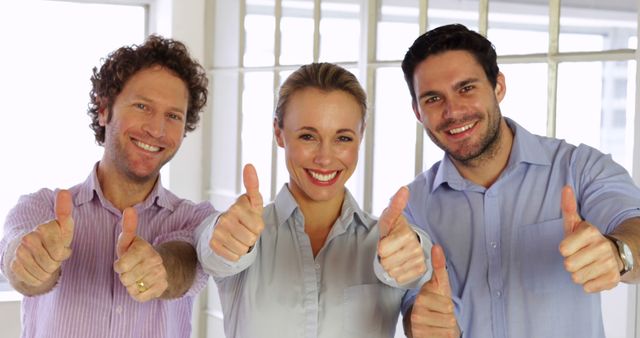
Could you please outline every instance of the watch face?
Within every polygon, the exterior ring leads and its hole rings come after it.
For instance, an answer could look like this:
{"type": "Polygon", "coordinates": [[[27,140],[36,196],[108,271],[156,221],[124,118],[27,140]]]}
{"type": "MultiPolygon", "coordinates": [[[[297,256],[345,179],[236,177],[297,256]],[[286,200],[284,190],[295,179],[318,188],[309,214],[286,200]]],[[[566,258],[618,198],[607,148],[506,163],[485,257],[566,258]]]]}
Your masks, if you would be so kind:
{"type": "Polygon", "coordinates": [[[630,248],[627,244],[623,242],[622,245],[622,251],[624,255],[624,258],[625,270],[630,271],[633,267],[634,262],[633,260],[633,256],[632,252],[630,248]]]}

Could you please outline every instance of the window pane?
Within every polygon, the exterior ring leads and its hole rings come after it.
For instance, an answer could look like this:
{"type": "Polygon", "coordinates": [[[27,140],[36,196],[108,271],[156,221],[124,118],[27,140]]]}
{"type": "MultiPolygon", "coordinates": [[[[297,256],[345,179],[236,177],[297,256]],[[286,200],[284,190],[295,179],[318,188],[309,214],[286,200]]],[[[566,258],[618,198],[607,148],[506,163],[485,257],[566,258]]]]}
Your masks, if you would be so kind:
{"type": "Polygon", "coordinates": [[[105,5],[73,3],[54,1],[0,2],[0,38],[5,46],[12,46],[0,54],[0,98],[3,106],[3,121],[0,125],[0,142],[6,146],[0,148],[0,156],[5,164],[0,175],[0,219],[4,222],[5,216],[16,203],[20,195],[34,192],[43,187],[53,188],[68,188],[84,180],[94,165],[102,157],[102,148],[96,145],[92,131],[88,126],[90,119],[86,114],[90,88],[89,80],[92,68],[100,65],[100,59],[119,46],[143,42],[145,35],[145,9],[139,6],[105,5]]]}
{"type": "Polygon", "coordinates": [[[424,135],[423,158],[423,171],[427,170],[432,167],[436,163],[442,160],[444,156],[444,151],[441,149],[433,142],[431,140],[422,127],[424,135]]]}
{"type": "Polygon", "coordinates": [[[500,64],[500,71],[505,75],[505,79],[507,91],[503,100],[500,105],[502,114],[507,117],[511,118],[531,132],[540,135],[546,135],[547,131],[547,64],[500,64]]]}
{"type": "Polygon", "coordinates": [[[352,62],[358,60],[360,45],[360,5],[346,0],[338,1],[321,1],[320,40],[320,60],[327,62],[352,62]]]}
{"type": "Polygon", "coordinates": [[[260,192],[267,203],[270,195],[271,185],[272,133],[273,111],[273,72],[250,72],[245,74],[244,83],[242,114],[242,164],[251,163],[256,167],[260,184],[260,192]]]}
{"type": "Polygon", "coordinates": [[[377,70],[375,100],[375,126],[374,171],[373,184],[374,188],[373,199],[373,213],[379,215],[388,204],[390,199],[400,187],[407,184],[414,178],[416,133],[416,119],[411,107],[411,99],[401,70],[398,66],[390,68],[381,68],[377,70]]]}
{"type": "Polygon", "coordinates": [[[562,1],[561,11],[559,48],[560,52],[579,51],[598,51],[627,48],[628,38],[636,34],[637,26],[637,0],[623,0],[614,2],[604,1],[589,2],[581,1],[562,1]]]}
{"type": "Polygon", "coordinates": [[[245,32],[245,52],[243,60],[245,66],[273,66],[275,61],[274,50],[275,33],[274,0],[249,0],[247,3],[247,13],[244,24],[245,32]]]}
{"type": "Polygon", "coordinates": [[[283,16],[281,20],[281,49],[280,64],[284,65],[309,63],[313,61],[313,35],[314,31],[313,12],[313,1],[309,0],[290,1],[282,1],[283,11],[283,16]]]}
{"type": "Polygon", "coordinates": [[[568,143],[577,144],[584,143],[596,148],[600,148],[601,131],[600,127],[601,123],[602,100],[603,62],[585,62],[583,63],[563,63],[559,65],[558,76],[558,90],[556,132],[556,137],[566,139],[568,143]],[[581,128],[575,128],[578,120],[581,128]]]}
{"type": "Polygon", "coordinates": [[[627,93],[633,93],[635,89],[635,63],[627,62],[577,62],[575,63],[562,63],[559,67],[558,90],[557,127],[557,136],[575,144],[584,143],[601,150],[602,152],[612,154],[613,159],[630,170],[632,143],[627,131],[627,125],[633,125],[626,121],[632,121],[634,110],[634,97],[628,97],[627,93]],[[625,87],[626,91],[616,91],[621,87],[625,87]],[[576,128],[576,121],[580,121],[580,128],[576,128]]]}
{"type": "Polygon", "coordinates": [[[506,4],[501,2],[493,3],[492,1],[489,11],[489,27],[487,36],[491,42],[495,45],[498,55],[524,54],[533,53],[544,53],[548,52],[548,6],[544,5],[520,4],[506,4]]]}
{"type": "Polygon", "coordinates": [[[470,29],[478,31],[478,19],[479,1],[475,0],[463,1],[456,1],[440,0],[438,1],[429,1],[428,16],[428,29],[432,29],[444,25],[454,23],[459,23],[463,24],[470,29]]]}
{"type": "Polygon", "coordinates": [[[407,50],[412,44],[419,34],[418,17],[418,0],[412,0],[401,3],[391,0],[383,0],[381,8],[377,31],[377,60],[402,60],[407,50]]]}

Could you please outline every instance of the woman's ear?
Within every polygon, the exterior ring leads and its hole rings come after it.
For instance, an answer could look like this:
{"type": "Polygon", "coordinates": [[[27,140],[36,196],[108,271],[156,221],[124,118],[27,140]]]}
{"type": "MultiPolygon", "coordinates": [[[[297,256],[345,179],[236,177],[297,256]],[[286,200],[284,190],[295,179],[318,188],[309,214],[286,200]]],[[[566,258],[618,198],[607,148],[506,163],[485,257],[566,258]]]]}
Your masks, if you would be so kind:
{"type": "Polygon", "coordinates": [[[283,132],[281,128],[279,127],[277,118],[274,118],[273,123],[274,133],[278,146],[284,148],[283,132]]]}

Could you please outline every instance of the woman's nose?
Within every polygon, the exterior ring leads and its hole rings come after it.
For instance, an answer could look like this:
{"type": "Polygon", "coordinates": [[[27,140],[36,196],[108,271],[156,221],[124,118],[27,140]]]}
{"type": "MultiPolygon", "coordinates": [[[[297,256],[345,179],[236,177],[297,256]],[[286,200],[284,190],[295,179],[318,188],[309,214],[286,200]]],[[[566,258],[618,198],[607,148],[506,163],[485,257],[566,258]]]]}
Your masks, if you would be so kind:
{"type": "Polygon", "coordinates": [[[332,146],[328,144],[322,143],[318,146],[314,159],[314,163],[319,165],[322,166],[326,166],[330,164],[333,153],[332,146]]]}

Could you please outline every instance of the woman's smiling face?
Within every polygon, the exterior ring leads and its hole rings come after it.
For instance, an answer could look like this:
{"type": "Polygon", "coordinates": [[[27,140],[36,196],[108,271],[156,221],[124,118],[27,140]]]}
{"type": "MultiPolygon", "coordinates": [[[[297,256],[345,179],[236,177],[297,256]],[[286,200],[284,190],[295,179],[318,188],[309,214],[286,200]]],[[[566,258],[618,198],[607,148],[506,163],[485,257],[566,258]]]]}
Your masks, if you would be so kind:
{"type": "Polygon", "coordinates": [[[337,199],[342,200],[344,195],[344,185],[356,168],[359,148],[362,139],[363,127],[362,108],[351,94],[341,90],[325,91],[310,87],[295,92],[290,97],[285,109],[282,128],[275,122],[275,132],[278,145],[284,148],[287,168],[290,176],[289,187],[296,200],[306,200],[311,202],[330,201],[337,199]]]}

